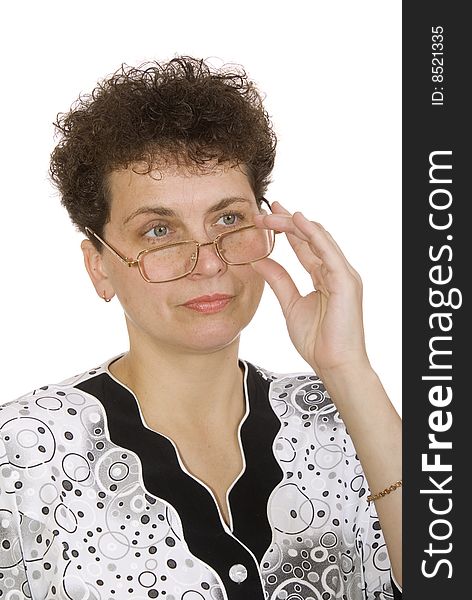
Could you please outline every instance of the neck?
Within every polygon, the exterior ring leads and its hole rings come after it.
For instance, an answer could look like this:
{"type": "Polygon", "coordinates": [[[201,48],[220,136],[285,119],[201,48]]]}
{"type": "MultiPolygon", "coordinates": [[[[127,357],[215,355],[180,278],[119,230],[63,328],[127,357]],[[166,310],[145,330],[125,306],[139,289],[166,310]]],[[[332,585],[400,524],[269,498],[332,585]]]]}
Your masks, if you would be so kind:
{"type": "Polygon", "coordinates": [[[238,422],[244,413],[243,372],[238,365],[239,336],[229,345],[219,350],[207,353],[196,353],[179,349],[131,343],[129,352],[109,366],[111,373],[133,391],[138,399],[143,414],[149,425],[155,424],[164,430],[166,423],[188,427],[199,427],[202,422],[218,424],[238,422]]]}

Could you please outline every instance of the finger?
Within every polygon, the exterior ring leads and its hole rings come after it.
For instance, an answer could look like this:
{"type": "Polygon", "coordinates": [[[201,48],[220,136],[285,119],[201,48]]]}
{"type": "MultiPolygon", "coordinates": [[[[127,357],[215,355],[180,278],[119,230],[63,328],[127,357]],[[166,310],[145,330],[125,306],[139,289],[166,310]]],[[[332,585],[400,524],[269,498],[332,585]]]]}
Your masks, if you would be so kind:
{"type": "Polygon", "coordinates": [[[320,290],[326,288],[326,283],[325,279],[327,275],[348,273],[359,282],[361,281],[359,274],[352,267],[338,245],[329,233],[318,223],[310,221],[301,213],[297,212],[291,217],[289,211],[278,202],[273,202],[272,206],[275,212],[271,215],[267,215],[260,224],[285,233],[289,242],[305,270],[310,274],[315,288],[320,290]]]}
{"type": "Polygon", "coordinates": [[[274,200],[268,208],[261,206],[258,213],[253,215],[255,219],[256,224],[261,224],[260,218],[272,214],[283,214],[288,215],[292,214],[278,202],[274,200]]]}
{"type": "Polygon", "coordinates": [[[265,223],[264,217],[272,215],[279,215],[287,217],[291,217],[291,213],[277,201],[271,202],[270,208],[271,212],[267,213],[264,209],[264,212],[259,214],[254,215],[254,220],[256,225],[262,227],[266,226],[265,223]]]}
{"type": "Polygon", "coordinates": [[[296,226],[308,239],[310,244],[313,248],[314,252],[319,256],[328,270],[343,270],[348,268],[348,262],[341,250],[332,237],[320,224],[310,221],[300,212],[296,212],[293,216],[293,220],[296,226]]]}
{"type": "Polygon", "coordinates": [[[280,304],[285,318],[289,313],[291,307],[301,296],[295,284],[287,271],[277,262],[269,258],[264,259],[250,264],[256,272],[262,275],[274,292],[280,304]]]}
{"type": "Polygon", "coordinates": [[[286,236],[291,246],[301,263],[307,271],[311,271],[311,269],[322,264],[322,259],[316,254],[316,250],[310,243],[309,239],[306,240],[301,238],[300,235],[295,235],[290,233],[286,233],[286,236]]]}
{"type": "Polygon", "coordinates": [[[297,227],[293,218],[279,203],[273,203],[274,208],[278,210],[277,204],[286,212],[264,216],[264,222],[265,226],[274,228],[278,231],[286,233],[287,238],[301,264],[310,276],[315,289],[325,294],[329,294],[328,288],[336,282],[332,281],[330,286],[326,280],[328,273],[321,257],[317,255],[317,250],[311,242],[311,237],[297,227]]]}
{"type": "MultiPolygon", "coordinates": [[[[290,244],[300,262],[306,271],[313,277],[314,270],[319,267],[322,261],[314,252],[310,246],[308,238],[290,222],[288,220],[293,221],[291,216],[279,203],[273,202],[274,210],[283,210],[284,212],[277,214],[277,219],[271,218],[272,224],[276,230],[285,233],[290,244]],[[289,233],[287,229],[291,228],[295,233],[289,233]],[[276,223],[282,223],[279,225],[276,223]]],[[[269,227],[269,225],[264,223],[261,225],[269,227]]],[[[316,282],[319,283],[318,277],[316,282]]]]}
{"type": "MultiPolygon", "coordinates": [[[[310,244],[313,244],[322,259],[322,264],[320,268],[311,273],[313,283],[318,290],[325,289],[331,291],[345,289],[346,284],[352,290],[356,289],[362,293],[362,279],[355,269],[350,264],[333,238],[321,225],[308,221],[304,216],[300,214],[301,218],[305,221],[305,225],[298,223],[303,231],[304,226],[310,227],[314,225],[313,233],[310,244]]],[[[294,219],[297,219],[297,215],[294,215],[294,219]]]]}
{"type": "Polygon", "coordinates": [[[329,232],[325,230],[328,237],[332,242],[338,250],[341,255],[343,256],[347,266],[350,271],[354,276],[360,280],[360,277],[358,273],[351,264],[348,260],[336,241],[329,232]]]}
{"type": "Polygon", "coordinates": [[[294,223],[292,215],[284,213],[261,215],[254,215],[254,224],[259,227],[263,227],[286,233],[291,233],[300,237],[305,241],[309,241],[309,239],[294,223]]]}
{"type": "Polygon", "coordinates": [[[274,214],[261,216],[258,224],[285,233],[304,266],[309,272],[314,264],[318,264],[318,261],[313,262],[313,258],[303,250],[299,242],[308,243],[311,252],[317,259],[322,260],[328,270],[334,270],[347,269],[347,262],[345,258],[320,224],[310,221],[301,212],[295,212],[293,216],[286,214],[274,214]]]}
{"type": "MultiPolygon", "coordinates": [[[[275,201],[271,203],[271,208],[274,214],[280,214],[291,215],[290,211],[283,206],[279,201],[275,201]]],[[[326,234],[335,246],[341,255],[347,260],[341,249],[337,243],[328,231],[323,228],[321,224],[309,221],[319,226],[326,234]]]]}
{"type": "Polygon", "coordinates": [[[274,213],[291,214],[289,210],[282,205],[279,201],[274,201],[271,205],[272,212],[274,213]]]}

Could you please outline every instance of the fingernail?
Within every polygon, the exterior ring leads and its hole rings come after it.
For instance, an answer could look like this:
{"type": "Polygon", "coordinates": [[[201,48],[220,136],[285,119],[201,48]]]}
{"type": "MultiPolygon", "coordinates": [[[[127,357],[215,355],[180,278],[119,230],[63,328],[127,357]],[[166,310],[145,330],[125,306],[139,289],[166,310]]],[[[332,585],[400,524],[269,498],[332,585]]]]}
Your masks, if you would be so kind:
{"type": "Polygon", "coordinates": [[[286,207],[282,205],[280,201],[275,201],[280,207],[288,212],[289,212],[287,208],[286,207]]]}
{"type": "Polygon", "coordinates": [[[267,217],[271,217],[273,219],[281,219],[285,221],[286,221],[292,218],[290,214],[283,214],[277,213],[273,213],[269,215],[267,215],[267,217]]]}

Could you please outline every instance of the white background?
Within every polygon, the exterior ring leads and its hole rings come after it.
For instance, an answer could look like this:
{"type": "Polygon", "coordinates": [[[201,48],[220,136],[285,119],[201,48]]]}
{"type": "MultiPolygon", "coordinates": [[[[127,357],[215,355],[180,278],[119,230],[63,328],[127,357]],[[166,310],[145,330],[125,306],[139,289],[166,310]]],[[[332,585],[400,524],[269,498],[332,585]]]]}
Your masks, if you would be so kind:
{"type": "MultiPolygon", "coordinates": [[[[97,80],[114,71],[123,62],[134,65],[150,59],[166,60],[180,53],[208,59],[217,65],[227,62],[241,63],[266,96],[265,103],[279,139],[273,182],[266,197],[271,201],[278,199],[292,211],[299,210],[328,228],[364,281],[365,329],[369,356],[397,410],[401,410],[401,3],[340,0],[333,2],[317,0],[280,3],[258,0],[224,3],[211,0],[169,2],[108,0],[71,2],[53,1],[8,3],[2,10],[1,58],[2,174],[1,296],[2,336],[2,403],[34,388],[69,377],[127,349],[127,336],[121,309],[116,299],[109,305],[98,299],[84,269],[79,245],[82,236],[76,232],[48,179],[48,159],[54,143],[52,122],[59,111],[67,111],[80,92],[90,92],[97,80]]],[[[240,356],[274,371],[286,372],[310,369],[291,344],[278,302],[267,285],[257,316],[242,334],[240,356]]],[[[278,236],[274,257],[287,268],[303,292],[310,291],[310,279],[297,262],[288,243],[278,236]]]]}

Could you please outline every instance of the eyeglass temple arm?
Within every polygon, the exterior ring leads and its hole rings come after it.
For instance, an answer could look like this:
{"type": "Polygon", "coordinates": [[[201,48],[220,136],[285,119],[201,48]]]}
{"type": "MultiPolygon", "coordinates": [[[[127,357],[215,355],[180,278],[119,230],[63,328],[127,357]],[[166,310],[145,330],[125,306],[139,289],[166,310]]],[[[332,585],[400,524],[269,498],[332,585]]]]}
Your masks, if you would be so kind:
{"type": "Polygon", "coordinates": [[[272,212],[271,206],[269,202],[265,197],[261,197],[261,201],[265,203],[268,207],[271,212],[272,212]]]}
{"type": "MultiPolygon", "coordinates": [[[[268,207],[272,214],[272,209],[270,204],[266,198],[265,197],[261,197],[261,199],[268,207]]],[[[275,230],[273,230],[273,231],[274,234],[278,234],[283,233],[283,232],[275,230]]]]}
{"type": "Polygon", "coordinates": [[[105,241],[101,237],[88,227],[86,225],[85,230],[88,237],[92,236],[94,237],[124,263],[131,267],[139,261],[129,259],[123,256],[112,246],[105,241]]]}

